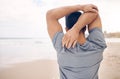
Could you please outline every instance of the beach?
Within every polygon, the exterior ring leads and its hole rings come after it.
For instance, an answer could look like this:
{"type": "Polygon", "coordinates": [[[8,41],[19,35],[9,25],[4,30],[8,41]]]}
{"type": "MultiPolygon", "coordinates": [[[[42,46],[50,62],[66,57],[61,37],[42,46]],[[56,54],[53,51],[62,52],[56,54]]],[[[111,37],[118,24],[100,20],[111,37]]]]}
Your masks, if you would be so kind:
{"type": "Polygon", "coordinates": [[[43,59],[45,60],[40,60],[31,62],[21,63],[13,65],[11,68],[6,68],[2,70],[1,69],[0,75],[0,79],[59,79],[58,76],[59,78],[58,74],[59,76],[57,62],[55,60],[51,60],[43,59]]]}
{"type": "MultiPolygon", "coordinates": [[[[48,58],[34,59],[36,60],[22,62],[16,63],[12,63],[6,64],[6,67],[1,67],[0,72],[0,79],[59,79],[59,73],[58,66],[56,58],[51,59],[53,58],[51,57],[55,56],[57,55],[53,55],[53,56],[48,58]],[[7,66],[8,65],[10,66],[7,66]]],[[[99,72],[99,79],[120,79],[120,50],[119,52],[120,46],[120,42],[107,42],[107,46],[108,46],[104,52],[103,55],[103,60],[100,67],[99,72]]],[[[52,53],[53,52],[55,53],[54,49],[50,51],[52,53]]],[[[44,50],[43,52],[45,52],[44,50]]]]}
{"type": "Polygon", "coordinates": [[[106,44],[108,45],[106,46],[108,46],[106,50],[104,52],[103,56],[104,58],[101,64],[100,70],[99,71],[99,75],[100,79],[120,79],[120,42],[110,42],[106,44]]]}

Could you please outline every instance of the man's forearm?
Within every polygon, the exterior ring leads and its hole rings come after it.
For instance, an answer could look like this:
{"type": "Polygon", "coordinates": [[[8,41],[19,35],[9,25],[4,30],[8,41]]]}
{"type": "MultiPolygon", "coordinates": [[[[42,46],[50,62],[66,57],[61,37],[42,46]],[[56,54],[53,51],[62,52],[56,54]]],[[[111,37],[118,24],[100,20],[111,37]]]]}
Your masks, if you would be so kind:
{"type": "Polygon", "coordinates": [[[78,11],[83,9],[83,5],[75,5],[73,6],[67,6],[53,9],[48,11],[47,14],[47,16],[48,14],[50,18],[51,17],[55,19],[59,19],[73,12],[78,11]]]}
{"type": "Polygon", "coordinates": [[[83,13],[79,18],[77,22],[73,27],[74,28],[79,32],[84,26],[89,24],[95,20],[98,14],[96,13],[90,12],[86,12],[88,13],[83,13]]]}

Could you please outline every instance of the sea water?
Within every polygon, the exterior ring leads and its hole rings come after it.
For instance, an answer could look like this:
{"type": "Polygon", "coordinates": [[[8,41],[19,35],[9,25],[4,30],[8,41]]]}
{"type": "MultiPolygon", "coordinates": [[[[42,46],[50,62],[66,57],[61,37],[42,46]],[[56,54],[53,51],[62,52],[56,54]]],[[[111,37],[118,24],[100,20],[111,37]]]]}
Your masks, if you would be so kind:
{"type": "Polygon", "coordinates": [[[55,51],[51,42],[52,41],[47,38],[42,38],[36,39],[32,38],[34,39],[0,39],[0,67],[4,67],[10,65],[8,64],[13,64],[22,62],[26,62],[31,61],[43,59],[51,59],[56,60],[56,51],[55,51]]]}
{"type": "MultiPolygon", "coordinates": [[[[31,61],[43,59],[51,59],[55,60],[57,59],[56,52],[54,49],[50,39],[48,38],[28,38],[30,39],[24,38],[19,38],[21,39],[17,38],[18,39],[12,38],[8,38],[10,39],[0,39],[0,67],[6,67],[12,64],[18,63],[31,61]]],[[[120,38],[106,38],[106,41],[109,42],[120,42],[120,38]]]]}

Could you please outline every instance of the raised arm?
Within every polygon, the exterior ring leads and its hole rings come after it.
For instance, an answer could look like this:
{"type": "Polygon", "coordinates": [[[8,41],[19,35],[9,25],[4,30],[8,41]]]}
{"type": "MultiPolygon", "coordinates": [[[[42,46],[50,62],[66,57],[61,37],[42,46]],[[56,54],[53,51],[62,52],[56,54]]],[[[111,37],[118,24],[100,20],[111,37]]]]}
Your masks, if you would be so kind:
{"type": "Polygon", "coordinates": [[[82,11],[87,11],[85,12],[89,11],[93,11],[93,12],[97,10],[92,9],[97,7],[93,5],[90,5],[90,7],[86,7],[86,5],[75,5],[73,6],[67,6],[53,9],[48,11],[46,15],[47,24],[48,30],[49,35],[51,39],[52,39],[56,32],[62,31],[62,27],[60,23],[58,21],[59,19],[73,12],[81,10],[82,11]]]}
{"type": "Polygon", "coordinates": [[[73,12],[80,10],[82,10],[82,5],[76,5],[74,6],[67,6],[53,9],[48,11],[46,16],[48,31],[49,35],[51,39],[52,39],[55,33],[61,31],[62,31],[62,27],[58,21],[59,19],[73,12]]]}
{"type": "Polygon", "coordinates": [[[76,24],[75,24],[71,30],[74,29],[75,29],[75,30],[78,34],[79,32],[84,26],[89,24],[95,20],[98,14],[96,13],[90,12],[86,12],[85,14],[84,12],[78,20],[76,24]]]}
{"type": "MultiPolygon", "coordinates": [[[[64,36],[62,41],[62,45],[68,47],[66,48],[74,47],[76,43],[76,39],[77,40],[79,35],[79,31],[86,25],[90,24],[92,22],[96,19],[97,15],[97,9],[92,8],[95,10],[96,10],[96,12],[91,12],[93,11],[86,12],[81,15],[77,22],[73,27],[73,28],[68,31],[64,36]]],[[[89,5],[88,4],[88,6],[89,6],[89,5]]]]}

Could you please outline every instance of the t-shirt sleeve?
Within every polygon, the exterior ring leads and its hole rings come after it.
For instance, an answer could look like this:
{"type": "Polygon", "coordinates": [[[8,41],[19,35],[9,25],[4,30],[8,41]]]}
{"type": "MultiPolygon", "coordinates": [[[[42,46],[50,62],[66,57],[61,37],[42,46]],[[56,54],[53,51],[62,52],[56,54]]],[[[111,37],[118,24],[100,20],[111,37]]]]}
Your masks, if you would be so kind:
{"type": "Polygon", "coordinates": [[[64,35],[65,34],[61,31],[62,32],[57,32],[54,36],[52,40],[53,45],[57,52],[60,52],[58,51],[62,50],[63,46],[62,48],[62,38],[64,35]]]}
{"type": "Polygon", "coordinates": [[[104,35],[101,28],[95,28],[91,30],[90,30],[88,38],[87,37],[88,41],[89,41],[96,45],[96,47],[106,48],[106,43],[104,37],[104,35]]]}

